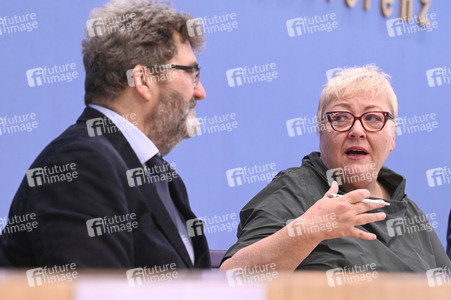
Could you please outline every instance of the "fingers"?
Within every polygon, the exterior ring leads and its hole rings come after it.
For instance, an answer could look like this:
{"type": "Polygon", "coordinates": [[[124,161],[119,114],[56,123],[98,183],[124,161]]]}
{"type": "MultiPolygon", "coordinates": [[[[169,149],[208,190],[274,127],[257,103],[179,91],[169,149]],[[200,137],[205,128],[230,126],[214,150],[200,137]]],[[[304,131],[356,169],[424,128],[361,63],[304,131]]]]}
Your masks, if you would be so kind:
{"type": "Polygon", "coordinates": [[[375,234],[366,232],[357,228],[354,227],[351,231],[351,232],[350,236],[353,237],[365,240],[374,240],[378,237],[375,234]]]}
{"type": "Polygon", "coordinates": [[[333,231],[326,235],[326,239],[348,236],[366,240],[373,240],[378,239],[376,235],[362,230],[355,227],[356,226],[362,225],[383,220],[387,217],[384,212],[372,213],[364,213],[368,211],[383,207],[385,205],[370,203],[363,203],[362,200],[370,197],[370,192],[365,189],[360,189],[352,191],[341,197],[335,198],[331,198],[327,197],[327,194],[337,194],[338,190],[338,184],[334,181],[331,186],[322,199],[313,205],[306,213],[309,213],[313,215],[323,215],[327,213],[335,213],[337,226],[333,231]]]}
{"type": "Polygon", "coordinates": [[[384,205],[383,204],[365,203],[361,202],[353,205],[355,213],[358,214],[359,214],[373,210],[379,208],[384,207],[384,205]]]}
{"type": "MultiPolygon", "coordinates": [[[[383,220],[386,218],[386,214],[382,212],[378,213],[368,214],[364,214],[357,216],[355,225],[362,225],[366,224],[383,220]]],[[[374,240],[378,237],[376,235],[372,233],[366,232],[360,229],[354,227],[354,228],[351,229],[351,233],[350,236],[361,239],[366,240],[374,240]]]]}
{"type": "Polygon", "coordinates": [[[368,190],[364,189],[358,189],[348,193],[344,196],[342,197],[346,197],[347,200],[352,204],[353,204],[357,203],[366,198],[370,197],[370,193],[368,190]]]}
{"type": "Polygon", "coordinates": [[[325,197],[327,197],[327,194],[336,194],[338,191],[338,185],[336,181],[333,181],[333,182],[330,188],[326,193],[324,196],[325,197]]]}
{"type": "Polygon", "coordinates": [[[383,212],[378,212],[380,213],[363,214],[356,216],[355,225],[363,225],[374,222],[380,221],[385,219],[386,218],[386,214],[383,212]]]}

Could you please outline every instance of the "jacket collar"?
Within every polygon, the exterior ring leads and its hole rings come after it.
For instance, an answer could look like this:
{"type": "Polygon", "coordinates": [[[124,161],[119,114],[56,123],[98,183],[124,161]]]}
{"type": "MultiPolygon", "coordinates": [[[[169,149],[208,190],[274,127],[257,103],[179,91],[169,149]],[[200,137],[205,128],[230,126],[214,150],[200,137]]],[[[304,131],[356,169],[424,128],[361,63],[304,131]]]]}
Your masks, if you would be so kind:
{"type": "MultiPolygon", "coordinates": [[[[377,179],[387,190],[391,196],[391,199],[401,201],[406,197],[405,191],[406,181],[405,177],[399,174],[384,166],[383,166],[380,171],[377,179]]],[[[320,157],[320,152],[313,152],[308,155],[304,157],[302,161],[303,165],[309,166],[314,169],[316,173],[320,176],[323,181],[327,184],[328,180],[327,177],[327,173],[328,169],[323,163],[320,157]]],[[[346,192],[341,185],[339,188],[341,194],[345,194],[346,192]]]]}

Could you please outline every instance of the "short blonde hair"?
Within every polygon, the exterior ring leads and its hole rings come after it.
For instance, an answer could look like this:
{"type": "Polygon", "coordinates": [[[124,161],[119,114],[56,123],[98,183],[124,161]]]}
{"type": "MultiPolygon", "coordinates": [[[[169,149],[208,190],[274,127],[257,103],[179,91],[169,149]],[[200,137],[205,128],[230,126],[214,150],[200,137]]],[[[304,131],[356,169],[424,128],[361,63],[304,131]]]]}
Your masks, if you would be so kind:
{"type": "Polygon", "coordinates": [[[395,118],[397,117],[398,107],[397,98],[389,82],[390,76],[381,71],[377,66],[371,65],[363,67],[346,68],[341,71],[326,83],[320,97],[317,113],[317,122],[320,122],[322,116],[325,112],[323,111],[326,106],[333,101],[344,99],[361,95],[369,95],[373,99],[379,96],[386,98],[390,106],[391,112],[395,118]]]}

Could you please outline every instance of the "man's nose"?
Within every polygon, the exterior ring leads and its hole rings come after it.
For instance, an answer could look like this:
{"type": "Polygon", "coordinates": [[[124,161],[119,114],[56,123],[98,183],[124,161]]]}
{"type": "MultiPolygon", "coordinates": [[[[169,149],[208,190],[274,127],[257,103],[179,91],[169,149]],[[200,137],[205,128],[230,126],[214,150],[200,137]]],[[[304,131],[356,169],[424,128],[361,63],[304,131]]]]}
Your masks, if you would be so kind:
{"type": "Polygon", "coordinates": [[[197,100],[202,100],[206,97],[206,93],[204,88],[203,87],[202,82],[201,84],[200,80],[198,84],[194,89],[193,97],[197,100]]]}

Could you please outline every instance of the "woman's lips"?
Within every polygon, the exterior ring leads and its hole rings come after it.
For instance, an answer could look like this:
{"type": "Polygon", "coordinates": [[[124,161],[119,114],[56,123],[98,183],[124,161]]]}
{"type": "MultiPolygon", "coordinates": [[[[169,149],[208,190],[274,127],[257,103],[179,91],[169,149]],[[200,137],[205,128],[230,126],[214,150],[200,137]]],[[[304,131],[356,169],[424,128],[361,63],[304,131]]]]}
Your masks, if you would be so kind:
{"type": "Polygon", "coordinates": [[[357,146],[352,146],[354,147],[348,147],[350,148],[346,149],[345,154],[347,157],[348,158],[353,160],[357,160],[365,158],[368,154],[368,152],[365,148],[357,146]]]}
{"type": "Polygon", "coordinates": [[[369,154],[352,154],[346,153],[346,157],[349,159],[354,160],[358,160],[363,159],[369,154]]]}

